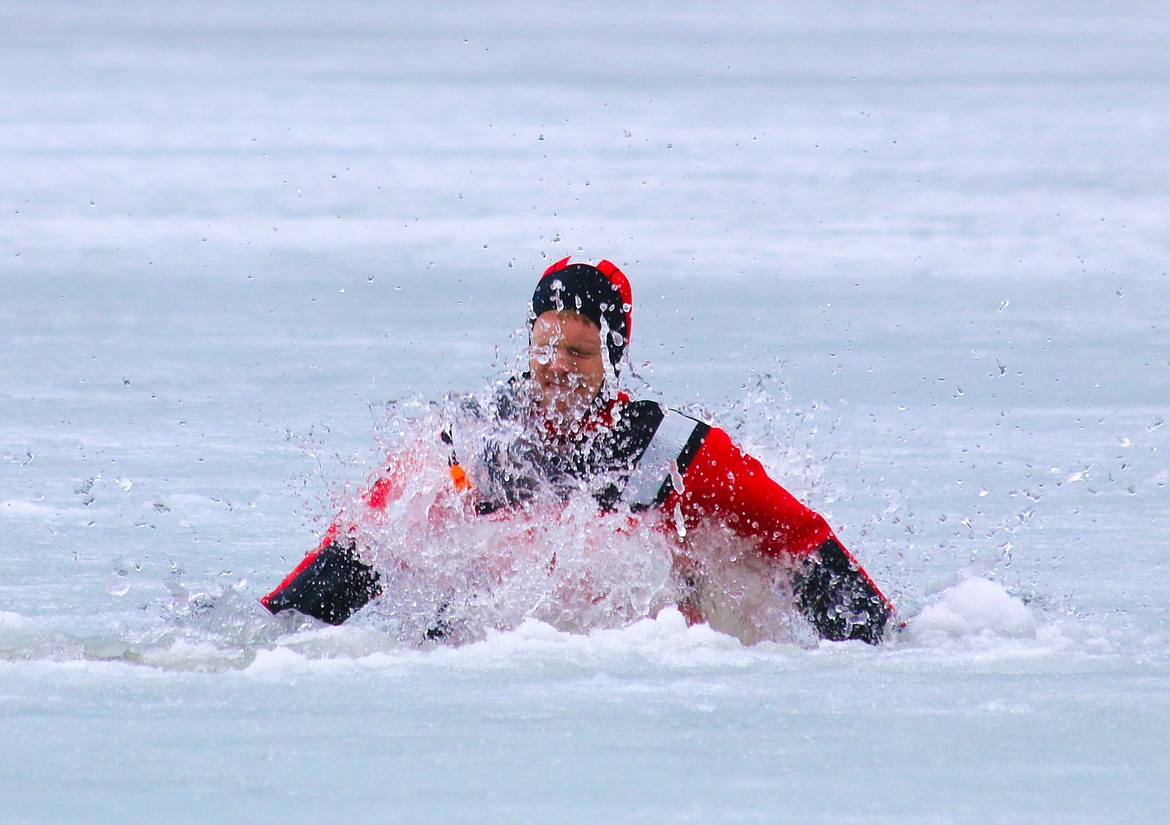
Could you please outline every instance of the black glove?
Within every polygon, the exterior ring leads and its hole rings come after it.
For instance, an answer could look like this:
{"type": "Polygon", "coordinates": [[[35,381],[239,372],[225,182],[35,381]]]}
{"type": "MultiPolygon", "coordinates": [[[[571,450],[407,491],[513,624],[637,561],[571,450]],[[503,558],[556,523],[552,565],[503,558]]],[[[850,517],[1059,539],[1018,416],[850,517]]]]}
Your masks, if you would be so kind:
{"type": "Polygon", "coordinates": [[[873,585],[835,539],[830,539],[807,558],[793,579],[797,606],[822,638],[834,641],[859,640],[875,645],[882,641],[894,609],[873,585]]]}
{"type": "Polygon", "coordinates": [[[378,572],[359,558],[352,539],[345,543],[335,540],[320,551],[293,579],[264,598],[261,602],[274,614],[290,608],[333,625],[340,625],[355,612],[380,594],[382,589],[378,572]]]}

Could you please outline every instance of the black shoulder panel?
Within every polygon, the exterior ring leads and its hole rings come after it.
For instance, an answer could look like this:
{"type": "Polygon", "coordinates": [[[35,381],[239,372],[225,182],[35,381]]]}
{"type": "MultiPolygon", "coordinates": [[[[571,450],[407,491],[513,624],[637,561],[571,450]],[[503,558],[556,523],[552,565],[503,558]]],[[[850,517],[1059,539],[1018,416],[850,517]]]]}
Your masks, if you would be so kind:
{"type": "Polygon", "coordinates": [[[623,408],[621,418],[614,427],[611,448],[612,459],[618,464],[631,467],[646,449],[665,416],[665,411],[659,403],[647,400],[632,401],[623,408]]]}

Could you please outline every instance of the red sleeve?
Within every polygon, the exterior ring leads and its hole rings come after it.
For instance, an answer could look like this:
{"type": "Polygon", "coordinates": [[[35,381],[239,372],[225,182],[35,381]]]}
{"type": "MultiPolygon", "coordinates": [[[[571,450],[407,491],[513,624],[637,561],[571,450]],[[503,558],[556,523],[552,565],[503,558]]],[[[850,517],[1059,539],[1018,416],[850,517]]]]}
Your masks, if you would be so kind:
{"type": "Polygon", "coordinates": [[[712,427],[683,476],[684,491],[672,493],[666,504],[668,514],[675,512],[675,504],[680,505],[685,525],[689,528],[716,520],[742,536],[755,539],[758,550],[766,556],[804,558],[834,536],[827,522],[818,514],[805,506],[768,476],[760,462],[735,446],[724,430],[712,427]]]}

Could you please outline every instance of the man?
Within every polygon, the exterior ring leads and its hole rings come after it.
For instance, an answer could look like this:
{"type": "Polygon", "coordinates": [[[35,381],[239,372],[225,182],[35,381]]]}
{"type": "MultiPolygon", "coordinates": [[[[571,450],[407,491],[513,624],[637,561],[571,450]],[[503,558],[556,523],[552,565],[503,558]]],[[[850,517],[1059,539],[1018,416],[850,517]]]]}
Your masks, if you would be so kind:
{"type": "MultiPolygon", "coordinates": [[[[512,425],[513,437],[486,441],[470,478],[452,452],[452,481],[480,515],[521,508],[540,496],[567,499],[577,491],[587,490],[602,511],[648,515],[653,525],[675,532],[684,548],[689,534],[701,527],[731,533],[745,554],[770,569],[789,572],[794,605],[822,639],[880,643],[894,613],[892,605],[834,535],[823,518],[800,503],[766,474],[762,464],[736,447],[726,432],[651,401],[632,401],[617,385],[631,330],[632,293],[626,276],[609,260],[592,263],[566,258],[547,268],[532,297],[529,371],[511,382],[483,416],[512,425]]],[[[335,523],[322,542],[262,603],[273,613],[292,608],[337,625],[381,592],[381,574],[361,560],[351,536],[335,523]]],[[[690,622],[704,621],[701,573],[679,564],[685,591],[678,604],[690,622]]],[[[364,502],[373,511],[383,510],[394,493],[395,481],[389,475],[375,483],[364,502]]],[[[441,638],[444,628],[439,620],[430,635],[441,638]]]]}

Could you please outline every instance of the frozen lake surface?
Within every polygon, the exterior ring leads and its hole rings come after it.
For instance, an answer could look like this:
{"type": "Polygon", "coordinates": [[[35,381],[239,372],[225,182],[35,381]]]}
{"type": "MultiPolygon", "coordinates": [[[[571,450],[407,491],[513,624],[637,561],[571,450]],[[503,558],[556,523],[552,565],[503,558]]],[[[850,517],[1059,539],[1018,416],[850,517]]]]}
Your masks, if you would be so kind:
{"type": "Polygon", "coordinates": [[[270,821],[533,822],[1091,823],[1170,820],[1164,785],[1170,770],[1170,638],[1168,634],[1170,262],[1170,14],[1161,3],[646,3],[600,12],[596,3],[209,4],[29,2],[0,7],[0,329],[0,524],[0,820],[13,823],[270,821]],[[742,643],[666,611],[628,626],[571,634],[534,621],[459,648],[401,644],[374,610],[337,629],[268,615],[256,602],[308,551],[344,494],[378,467],[392,416],[455,392],[483,390],[518,357],[526,299],[547,262],[575,253],[617,261],[634,283],[633,384],[641,394],[705,410],[754,451],[786,486],[826,516],[902,612],[909,627],[889,645],[742,643]]]}

